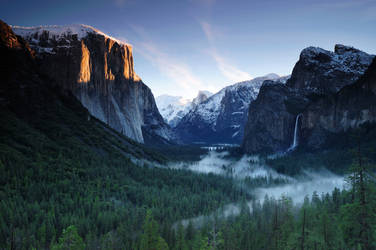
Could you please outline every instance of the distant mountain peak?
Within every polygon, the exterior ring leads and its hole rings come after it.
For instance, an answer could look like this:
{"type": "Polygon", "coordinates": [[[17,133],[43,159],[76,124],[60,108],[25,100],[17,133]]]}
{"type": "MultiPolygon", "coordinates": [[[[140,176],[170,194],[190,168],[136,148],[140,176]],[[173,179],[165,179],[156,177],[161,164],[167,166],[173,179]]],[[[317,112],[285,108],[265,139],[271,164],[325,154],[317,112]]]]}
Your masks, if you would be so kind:
{"type": "MultiPolygon", "coordinates": [[[[206,101],[209,97],[213,95],[211,92],[207,91],[200,90],[198,93],[198,95],[194,98],[193,98],[192,102],[193,106],[197,105],[201,103],[202,102],[206,101]]],[[[195,107],[191,107],[193,108],[195,107]]]]}
{"type": "Polygon", "coordinates": [[[181,96],[173,96],[165,94],[156,97],[156,103],[160,113],[164,119],[171,127],[175,127],[185,115],[193,109],[199,104],[204,101],[208,99],[212,94],[211,92],[204,90],[198,90],[198,94],[195,98],[191,99],[184,98],[181,96]]]}
{"type": "Polygon", "coordinates": [[[205,90],[199,90],[198,93],[197,97],[198,96],[203,95],[207,95],[205,96],[209,97],[214,94],[209,91],[205,90]]]}
{"type": "Polygon", "coordinates": [[[251,80],[244,81],[233,84],[222,89],[218,92],[210,96],[207,100],[203,101],[183,117],[175,129],[184,142],[193,143],[197,142],[206,143],[240,143],[243,136],[244,126],[251,101],[257,97],[260,87],[265,80],[273,80],[285,82],[288,77],[283,77],[283,79],[276,74],[271,73],[264,76],[254,78],[251,80]]]}
{"type": "Polygon", "coordinates": [[[275,73],[270,73],[264,76],[264,77],[269,79],[270,80],[275,80],[281,77],[277,74],[275,73]]]}

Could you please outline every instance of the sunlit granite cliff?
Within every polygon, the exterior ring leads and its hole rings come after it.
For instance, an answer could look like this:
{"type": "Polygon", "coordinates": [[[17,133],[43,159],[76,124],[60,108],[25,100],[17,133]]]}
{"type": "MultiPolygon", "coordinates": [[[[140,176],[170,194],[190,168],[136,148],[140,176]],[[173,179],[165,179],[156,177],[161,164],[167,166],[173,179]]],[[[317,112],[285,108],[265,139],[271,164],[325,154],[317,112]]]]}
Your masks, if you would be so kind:
{"type": "Polygon", "coordinates": [[[168,142],[173,136],[169,127],[163,120],[156,106],[152,92],[141,80],[134,71],[132,51],[132,46],[117,40],[87,25],[72,25],[68,26],[12,27],[16,34],[22,36],[36,53],[36,57],[42,71],[57,83],[61,87],[72,92],[89,111],[93,115],[118,131],[139,142],[147,142],[152,138],[168,142]]]}

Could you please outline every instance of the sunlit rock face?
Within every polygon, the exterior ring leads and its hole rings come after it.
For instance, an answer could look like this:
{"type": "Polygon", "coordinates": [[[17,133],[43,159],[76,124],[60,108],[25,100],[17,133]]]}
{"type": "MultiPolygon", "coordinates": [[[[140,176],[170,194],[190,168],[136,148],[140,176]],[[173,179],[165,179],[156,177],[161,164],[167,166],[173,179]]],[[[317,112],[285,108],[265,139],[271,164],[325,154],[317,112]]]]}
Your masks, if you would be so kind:
{"type": "Polygon", "coordinates": [[[293,133],[297,116],[301,114],[298,124],[299,144],[314,148],[320,148],[324,143],[329,133],[336,133],[357,127],[361,124],[375,121],[375,99],[373,87],[363,87],[358,82],[364,80],[372,69],[371,64],[374,57],[354,48],[337,44],[333,53],[319,48],[310,47],[303,50],[290,78],[284,86],[268,83],[261,87],[260,93],[255,101],[251,105],[242,146],[245,152],[250,153],[264,151],[271,152],[287,150],[293,142],[293,133]]]}
{"type": "Polygon", "coordinates": [[[133,64],[132,47],[109,36],[89,26],[83,25],[65,26],[19,27],[13,27],[14,32],[23,37],[37,53],[37,59],[43,72],[50,77],[61,87],[71,91],[89,111],[93,115],[118,131],[139,142],[145,142],[144,133],[155,135],[163,140],[170,140],[173,136],[169,126],[165,124],[155,104],[154,98],[150,90],[135,73],[133,64]]]}

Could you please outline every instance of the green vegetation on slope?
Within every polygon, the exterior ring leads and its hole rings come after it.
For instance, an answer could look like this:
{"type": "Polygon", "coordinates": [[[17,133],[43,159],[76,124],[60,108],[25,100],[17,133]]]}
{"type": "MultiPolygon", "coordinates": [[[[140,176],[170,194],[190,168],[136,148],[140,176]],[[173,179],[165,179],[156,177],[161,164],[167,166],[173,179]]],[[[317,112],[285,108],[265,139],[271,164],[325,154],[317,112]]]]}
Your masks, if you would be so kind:
{"type": "Polygon", "coordinates": [[[115,239],[120,249],[135,249],[141,239],[142,225],[148,208],[163,230],[163,236],[171,245],[175,241],[170,227],[175,221],[212,211],[222,204],[246,198],[233,184],[232,180],[213,175],[201,175],[186,171],[154,168],[150,162],[164,163],[166,158],[122,136],[88,115],[87,111],[72,99],[62,97],[64,102],[54,102],[27,118],[16,114],[6,109],[2,109],[0,115],[0,248],[30,249],[32,247],[39,249],[48,249],[62,234],[64,229],[72,225],[76,227],[79,235],[83,238],[88,249],[107,244],[110,239],[115,239]],[[145,158],[149,161],[142,167],[134,165],[129,157],[145,158]]]}
{"type": "Polygon", "coordinates": [[[267,165],[281,173],[289,175],[297,175],[301,173],[301,170],[316,170],[327,169],[338,174],[346,174],[352,163],[354,154],[353,150],[354,146],[360,144],[363,153],[372,163],[376,163],[376,124],[365,124],[360,128],[337,134],[332,134],[320,150],[315,150],[304,148],[299,148],[295,151],[278,158],[266,160],[267,165]]]}
{"type": "MultiPolygon", "coordinates": [[[[259,201],[251,203],[251,212],[245,201],[240,207],[240,215],[224,218],[221,214],[197,230],[192,223],[186,227],[178,226],[176,234],[176,244],[169,249],[188,249],[201,250],[206,249],[215,250],[243,250],[247,249],[257,250],[261,249],[276,250],[288,250],[297,249],[314,250],[318,249],[333,250],[354,249],[371,250],[376,249],[376,191],[375,180],[372,167],[364,158],[352,165],[348,180],[350,185],[348,190],[335,189],[331,194],[319,194],[315,191],[311,197],[307,196],[302,205],[294,205],[289,197],[266,197],[262,205],[259,201]]],[[[154,230],[154,234],[148,234],[145,230],[143,235],[149,239],[158,239],[158,230],[154,230]]],[[[154,247],[149,247],[141,249],[159,249],[154,247]]]]}

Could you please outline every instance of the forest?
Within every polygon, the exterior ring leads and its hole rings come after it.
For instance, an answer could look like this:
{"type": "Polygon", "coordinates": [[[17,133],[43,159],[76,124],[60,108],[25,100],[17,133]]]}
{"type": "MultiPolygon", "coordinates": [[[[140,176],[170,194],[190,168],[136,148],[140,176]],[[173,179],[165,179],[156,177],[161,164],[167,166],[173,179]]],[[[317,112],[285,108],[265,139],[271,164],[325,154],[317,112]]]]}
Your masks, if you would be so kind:
{"type": "MultiPolygon", "coordinates": [[[[0,249],[7,249],[205,249],[375,249],[376,192],[372,164],[356,150],[352,157],[353,163],[347,172],[349,188],[345,190],[335,189],[332,193],[322,194],[314,193],[306,198],[303,204],[293,204],[289,197],[265,197],[264,202],[256,201],[249,190],[258,186],[276,184],[265,179],[246,179],[246,185],[238,185],[237,179],[211,174],[201,174],[188,171],[153,166],[147,163],[137,167],[124,152],[131,152],[162,164],[168,160],[166,153],[156,152],[137,144],[125,146],[132,142],[121,136],[100,127],[95,119],[81,119],[87,115],[70,112],[70,107],[61,107],[52,112],[41,113],[45,120],[37,117],[26,122],[10,111],[2,112],[0,155],[0,249]],[[184,219],[214,213],[214,219],[206,221],[200,225],[179,223],[184,219]],[[240,214],[224,217],[219,208],[233,202],[240,206],[240,214]]],[[[274,161],[275,165],[281,166],[296,161],[297,153],[274,161]]],[[[195,154],[197,150],[188,149],[183,157],[187,160],[190,154],[195,154]]],[[[184,150],[168,148],[168,152],[184,150]]]]}

